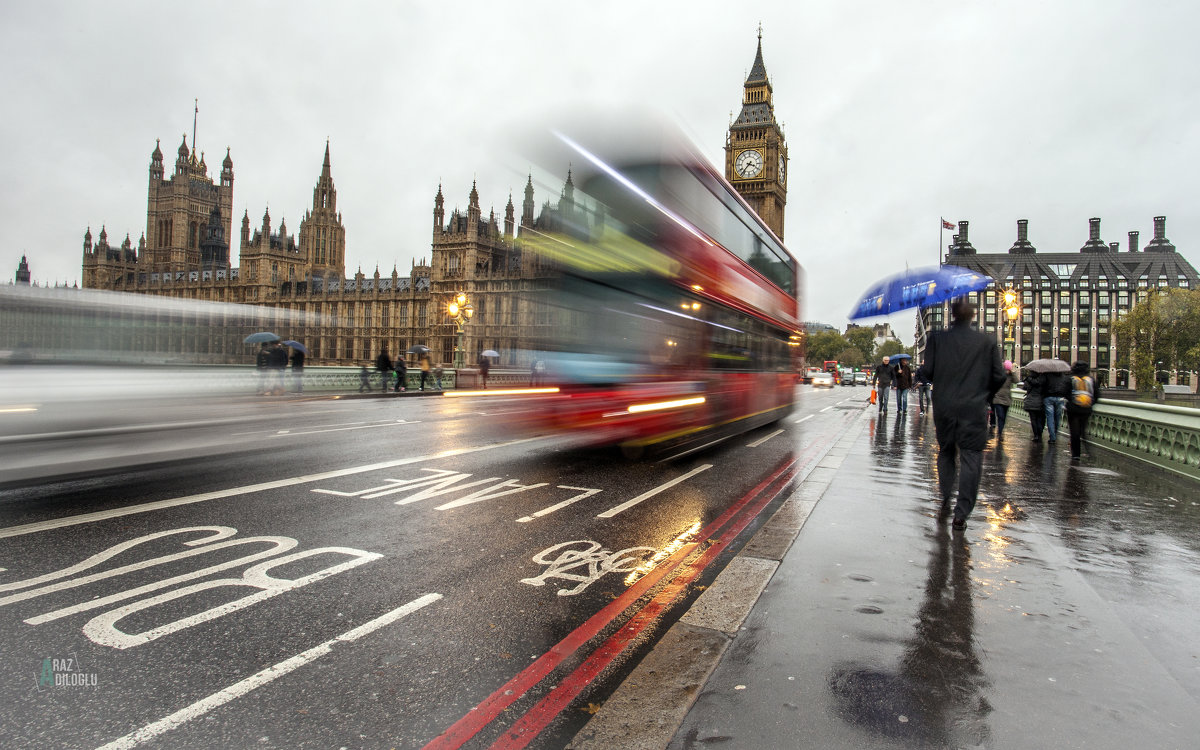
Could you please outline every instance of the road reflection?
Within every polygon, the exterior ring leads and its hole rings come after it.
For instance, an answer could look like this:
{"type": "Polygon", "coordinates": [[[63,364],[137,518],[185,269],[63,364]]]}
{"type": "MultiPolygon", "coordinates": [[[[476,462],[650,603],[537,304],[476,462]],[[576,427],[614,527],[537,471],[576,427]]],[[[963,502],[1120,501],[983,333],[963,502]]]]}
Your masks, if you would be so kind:
{"type": "Polygon", "coordinates": [[[980,745],[988,741],[991,733],[985,719],[992,709],[981,692],[986,685],[975,644],[975,620],[971,589],[971,548],[959,532],[952,536],[945,525],[938,525],[932,533],[933,541],[922,605],[918,611],[915,632],[908,640],[895,672],[858,664],[842,664],[833,668],[829,682],[842,718],[865,729],[893,738],[951,747],[980,745]]]}

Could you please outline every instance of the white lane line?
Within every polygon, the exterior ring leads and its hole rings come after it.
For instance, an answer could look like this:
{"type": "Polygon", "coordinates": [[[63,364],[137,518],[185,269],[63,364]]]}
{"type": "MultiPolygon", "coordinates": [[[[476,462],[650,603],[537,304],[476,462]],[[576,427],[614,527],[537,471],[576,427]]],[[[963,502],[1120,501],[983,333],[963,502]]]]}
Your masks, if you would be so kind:
{"type": "Polygon", "coordinates": [[[822,413],[826,412],[834,407],[831,405],[819,410],[822,413]]]}
{"type": "Polygon", "coordinates": [[[98,750],[126,750],[155,738],[242,696],[331,652],[334,645],[343,642],[350,642],[392,623],[442,598],[441,594],[434,593],[425,595],[386,614],[231,685],[136,731],[102,746],[98,750]]]}
{"type": "Polygon", "coordinates": [[[683,475],[663,484],[611,509],[598,514],[597,518],[610,518],[675,485],[713,467],[711,464],[704,464],[683,475]]]}
{"type": "Polygon", "coordinates": [[[131,506],[4,528],[0,528],[0,539],[34,533],[184,505],[274,489],[362,473],[521,444],[540,438],[523,438],[507,442],[469,448],[452,449],[429,455],[401,459],[266,482],[131,506]]]}
{"type": "Polygon", "coordinates": [[[559,485],[559,489],[575,490],[581,493],[561,502],[543,509],[528,516],[517,519],[517,522],[526,523],[559,510],[587,497],[589,497],[602,491],[601,489],[594,489],[559,485]]]}
{"type": "Polygon", "coordinates": [[[815,415],[810,414],[792,421],[795,423],[801,423],[810,419],[815,415]]]}
{"type": "Polygon", "coordinates": [[[757,447],[774,437],[785,431],[780,429],[762,438],[747,445],[746,447],[757,447]]]}
{"type": "Polygon", "coordinates": [[[338,431],[355,430],[411,424],[419,424],[419,421],[396,420],[379,423],[348,427],[338,427],[312,430],[301,432],[292,432],[288,430],[281,430],[273,435],[282,435],[286,434],[290,436],[319,434],[338,431]]]}

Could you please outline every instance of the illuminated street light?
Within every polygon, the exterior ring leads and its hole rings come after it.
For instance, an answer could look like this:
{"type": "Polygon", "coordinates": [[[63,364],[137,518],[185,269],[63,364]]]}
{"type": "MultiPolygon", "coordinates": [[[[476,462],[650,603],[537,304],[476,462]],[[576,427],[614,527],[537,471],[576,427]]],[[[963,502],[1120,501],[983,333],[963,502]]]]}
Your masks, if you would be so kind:
{"type": "Polygon", "coordinates": [[[465,292],[458,292],[447,306],[447,313],[457,326],[457,344],[455,352],[455,369],[461,369],[464,364],[464,334],[465,326],[473,316],[474,310],[465,292]]]}
{"type": "Polygon", "coordinates": [[[1014,361],[1015,345],[1015,330],[1016,322],[1021,313],[1018,294],[1015,289],[1009,288],[1003,291],[1002,297],[1007,329],[1005,340],[1006,359],[1014,361]]]}

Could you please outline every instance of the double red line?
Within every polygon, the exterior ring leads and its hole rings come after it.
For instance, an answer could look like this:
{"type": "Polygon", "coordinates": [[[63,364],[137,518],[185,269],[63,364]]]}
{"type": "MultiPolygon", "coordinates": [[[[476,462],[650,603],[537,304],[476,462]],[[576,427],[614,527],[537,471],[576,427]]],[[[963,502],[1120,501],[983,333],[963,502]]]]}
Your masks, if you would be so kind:
{"type": "MultiPolygon", "coordinates": [[[[698,533],[698,538],[709,540],[709,545],[697,558],[683,565],[699,544],[685,545],[638,581],[619,597],[599,611],[426,746],[425,750],[452,750],[462,746],[498,716],[505,709],[523,696],[566,659],[572,656],[670,573],[678,571],[674,577],[622,627],[605,641],[578,667],[563,679],[493,744],[493,748],[523,748],[530,742],[620,654],[665,612],[707,567],[788,485],[799,470],[799,458],[791,457],[775,468],[772,473],[698,533]]],[[[811,444],[805,452],[810,459],[817,446],[811,444]]]]}

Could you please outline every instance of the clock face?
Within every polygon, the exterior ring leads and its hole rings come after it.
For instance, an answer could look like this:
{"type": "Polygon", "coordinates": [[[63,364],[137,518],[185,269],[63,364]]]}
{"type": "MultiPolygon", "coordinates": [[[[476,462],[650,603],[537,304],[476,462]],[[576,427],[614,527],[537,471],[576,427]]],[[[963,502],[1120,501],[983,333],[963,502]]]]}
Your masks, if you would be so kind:
{"type": "Polygon", "coordinates": [[[779,157],[778,168],[778,180],[781,184],[785,182],[785,171],[786,167],[784,158],[782,155],[779,157]]]}
{"type": "Polygon", "coordinates": [[[734,164],[735,173],[740,177],[744,179],[749,179],[759,175],[762,170],[763,164],[763,156],[759,151],[751,149],[743,151],[736,157],[734,164]]]}

